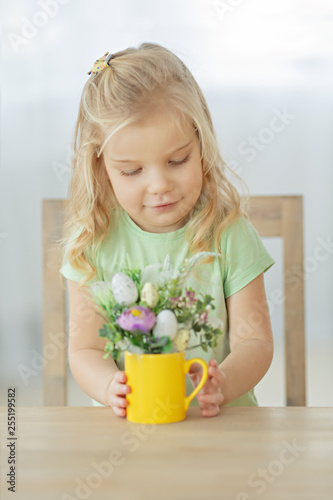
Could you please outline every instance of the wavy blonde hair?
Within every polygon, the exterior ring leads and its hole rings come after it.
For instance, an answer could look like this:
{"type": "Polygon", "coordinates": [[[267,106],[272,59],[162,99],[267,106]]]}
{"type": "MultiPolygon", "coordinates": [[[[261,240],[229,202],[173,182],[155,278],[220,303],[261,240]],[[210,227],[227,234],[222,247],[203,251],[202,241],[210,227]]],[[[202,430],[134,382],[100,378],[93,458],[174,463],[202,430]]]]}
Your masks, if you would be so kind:
{"type": "MultiPolygon", "coordinates": [[[[191,124],[199,140],[203,173],[203,187],[196,205],[189,214],[190,219],[185,236],[189,244],[189,252],[209,251],[214,243],[216,251],[221,252],[220,244],[222,232],[240,215],[246,216],[245,205],[236,189],[227,176],[227,170],[242,181],[227,165],[221,157],[209,109],[200,87],[187,67],[173,52],[157,44],[143,43],[137,48],[130,48],[113,54],[109,66],[97,74],[90,77],[83,88],[75,130],[73,152],[73,172],[69,188],[69,199],[66,206],[63,237],[59,242],[71,266],[86,275],[80,282],[80,287],[95,277],[96,269],[93,264],[97,250],[112,224],[110,214],[119,215],[120,209],[104,164],[103,148],[112,135],[129,124],[140,123],[162,107],[168,110],[179,127],[185,122],[191,124]]],[[[210,257],[203,262],[209,262],[214,258],[210,257]]]]}

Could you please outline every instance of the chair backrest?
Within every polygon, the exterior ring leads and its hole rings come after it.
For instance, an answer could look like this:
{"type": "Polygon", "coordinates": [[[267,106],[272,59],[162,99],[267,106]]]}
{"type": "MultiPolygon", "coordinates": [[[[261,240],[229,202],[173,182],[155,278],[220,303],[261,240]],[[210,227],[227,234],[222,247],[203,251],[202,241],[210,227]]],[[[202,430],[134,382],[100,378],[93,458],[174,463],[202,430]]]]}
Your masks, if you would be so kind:
{"type": "Polygon", "coordinates": [[[66,295],[65,280],[59,272],[62,260],[61,254],[57,242],[62,236],[62,230],[64,222],[64,212],[65,200],[48,199],[42,201],[42,208],[43,218],[42,222],[43,262],[43,357],[44,361],[43,374],[43,405],[48,406],[67,406],[67,345],[66,322],[66,295]]]}
{"type": "Polygon", "coordinates": [[[286,406],[306,406],[305,357],[304,295],[303,252],[303,219],[302,196],[253,196],[250,200],[248,214],[251,222],[261,237],[281,237],[283,241],[284,292],[283,296],[284,310],[284,332],[285,354],[286,386],[286,406]]]}
{"type": "MultiPolygon", "coordinates": [[[[303,258],[303,217],[301,196],[252,196],[250,200],[248,211],[250,220],[261,237],[281,237],[283,241],[284,273],[284,302],[286,393],[286,406],[306,406],[305,369],[304,299],[303,258]]],[[[59,273],[61,262],[61,255],[56,242],[61,238],[64,219],[65,200],[43,200],[43,286],[44,290],[43,309],[43,348],[44,360],[43,383],[43,401],[45,406],[60,406],[67,405],[67,346],[66,323],[66,289],[63,277],[59,273]]]]}

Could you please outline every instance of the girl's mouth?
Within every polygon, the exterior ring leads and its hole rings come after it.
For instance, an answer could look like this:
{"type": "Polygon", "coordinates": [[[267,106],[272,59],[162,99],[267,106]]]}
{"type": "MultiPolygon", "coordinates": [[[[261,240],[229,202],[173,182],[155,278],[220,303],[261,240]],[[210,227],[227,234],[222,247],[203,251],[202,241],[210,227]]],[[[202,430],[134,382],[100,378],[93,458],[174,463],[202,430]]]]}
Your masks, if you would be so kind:
{"type": "Polygon", "coordinates": [[[167,211],[173,208],[178,202],[174,202],[174,203],[160,205],[158,206],[151,207],[154,211],[161,212],[167,211]]]}

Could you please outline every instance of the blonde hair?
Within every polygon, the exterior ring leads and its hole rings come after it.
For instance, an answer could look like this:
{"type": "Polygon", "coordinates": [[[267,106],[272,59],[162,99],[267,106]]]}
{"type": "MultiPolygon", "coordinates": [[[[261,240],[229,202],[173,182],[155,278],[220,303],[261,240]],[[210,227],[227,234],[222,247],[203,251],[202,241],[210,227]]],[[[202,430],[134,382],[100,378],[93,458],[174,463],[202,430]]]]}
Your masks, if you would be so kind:
{"type": "MultiPolygon", "coordinates": [[[[143,121],[161,107],[165,108],[171,113],[175,123],[180,127],[184,121],[192,125],[199,140],[203,173],[203,187],[196,205],[189,214],[190,219],[185,236],[189,244],[189,252],[209,251],[214,243],[216,251],[221,252],[220,244],[222,232],[240,215],[246,215],[239,193],[227,177],[227,170],[243,182],[227,165],[221,157],[209,109],[200,87],[187,67],[173,52],[157,44],[143,43],[137,48],[130,48],[113,54],[110,64],[104,70],[88,79],[83,89],[75,130],[73,165],[73,173],[69,188],[69,199],[66,206],[63,237],[59,242],[66,254],[70,265],[75,269],[87,275],[80,282],[80,287],[95,277],[96,270],[93,264],[97,249],[110,228],[111,214],[118,216],[121,208],[116,198],[106,170],[102,153],[105,145],[112,135],[127,125],[143,121]]],[[[212,261],[211,257],[203,262],[212,261]]]]}

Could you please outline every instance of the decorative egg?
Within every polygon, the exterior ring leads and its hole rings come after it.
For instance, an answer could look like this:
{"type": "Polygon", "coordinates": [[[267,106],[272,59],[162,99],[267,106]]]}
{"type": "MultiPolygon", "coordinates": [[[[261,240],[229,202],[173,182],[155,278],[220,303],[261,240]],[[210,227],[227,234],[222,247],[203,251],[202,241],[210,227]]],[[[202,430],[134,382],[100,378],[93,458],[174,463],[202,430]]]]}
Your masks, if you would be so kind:
{"type": "Polygon", "coordinates": [[[181,351],[185,350],[189,343],[190,337],[190,331],[187,329],[181,329],[179,330],[178,330],[177,334],[174,340],[173,341],[173,345],[177,351],[181,351]]]}
{"type": "Polygon", "coordinates": [[[122,305],[128,306],[136,302],[138,298],[138,291],[136,286],[132,279],[125,274],[121,272],[114,274],[111,283],[111,289],[114,297],[117,302],[122,305]]]}
{"type": "Polygon", "coordinates": [[[146,302],[147,306],[151,308],[155,307],[157,305],[158,301],[158,292],[154,284],[150,282],[146,282],[142,288],[141,293],[141,300],[145,302],[146,302]]]}
{"type": "Polygon", "coordinates": [[[164,336],[168,336],[172,340],[174,339],[177,333],[178,329],[178,323],[175,314],[170,310],[166,309],[159,312],[156,317],[156,323],[153,329],[153,333],[156,338],[160,338],[164,336]]]}

